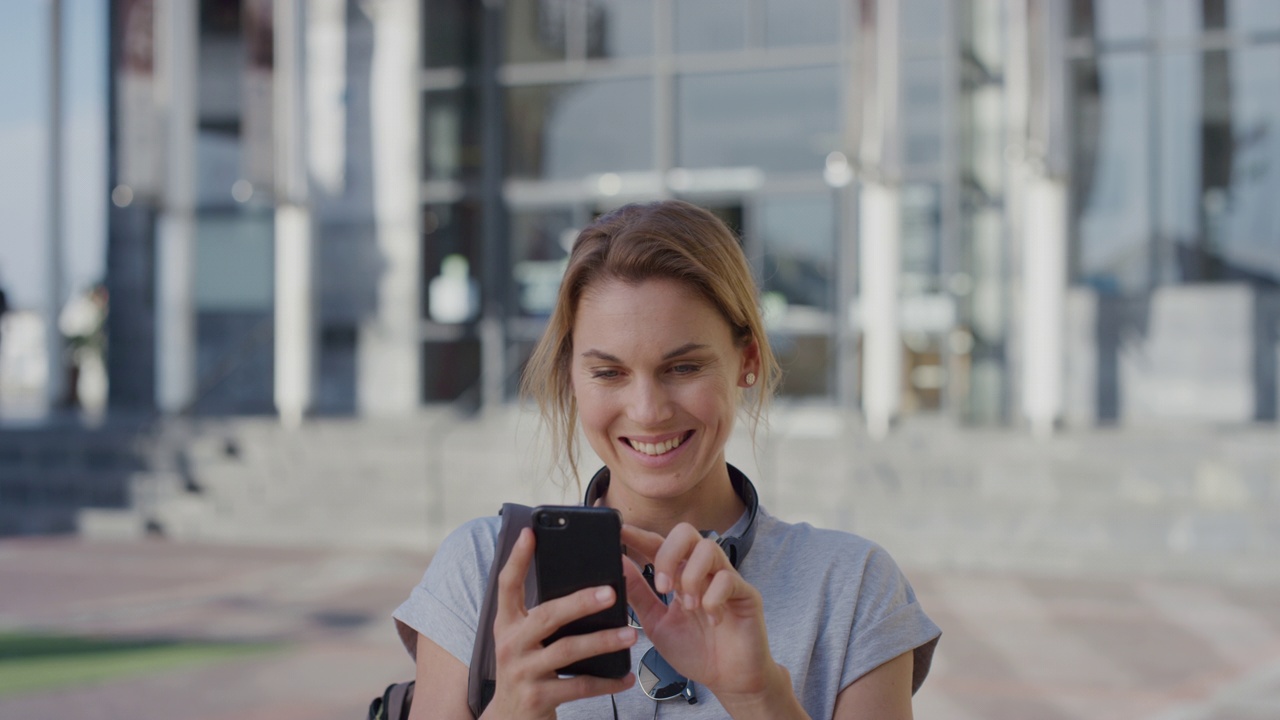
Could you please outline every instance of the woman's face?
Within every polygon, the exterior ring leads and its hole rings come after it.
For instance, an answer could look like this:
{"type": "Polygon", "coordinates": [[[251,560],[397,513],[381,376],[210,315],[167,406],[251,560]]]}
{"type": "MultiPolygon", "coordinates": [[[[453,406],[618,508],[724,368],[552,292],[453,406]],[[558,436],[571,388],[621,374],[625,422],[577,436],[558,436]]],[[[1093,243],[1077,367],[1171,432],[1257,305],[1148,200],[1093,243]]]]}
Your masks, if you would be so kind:
{"type": "Polygon", "coordinates": [[[581,425],[588,442],[610,469],[615,486],[653,500],[678,499],[695,502],[703,480],[711,476],[726,476],[723,450],[733,426],[739,391],[748,372],[759,373],[755,343],[737,348],[728,324],[713,306],[681,283],[660,278],[633,285],[613,280],[588,288],[580,300],[573,332],[572,383],[581,425]]]}

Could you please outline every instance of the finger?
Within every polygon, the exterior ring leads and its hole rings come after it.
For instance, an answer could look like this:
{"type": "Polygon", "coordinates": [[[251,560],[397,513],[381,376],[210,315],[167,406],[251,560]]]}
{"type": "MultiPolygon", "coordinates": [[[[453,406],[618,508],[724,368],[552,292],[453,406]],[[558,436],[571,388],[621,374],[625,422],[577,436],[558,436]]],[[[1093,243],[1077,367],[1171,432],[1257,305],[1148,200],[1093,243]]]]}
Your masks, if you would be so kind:
{"type": "Polygon", "coordinates": [[[674,579],[679,577],[681,566],[703,538],[693,526],[687,523],[680,523],[671,530],[654,557],[653,562],[655,569],[655,588],[660,593],[666,593],[674,589],[674,579]]]}
{"type": "Polygon", "coordinates": [[[714,574],[729,565],[726,556],[714,540],[703,538],[695,546],[686,560],[679,577],[680,592],[686,609],[693,609],[697,607],[714,574]]]}
{"type": "Polygon", "coordinates": [[[647,562],[652,562],[664,540],[663,536],[625,523],[622,527],[622,542],[629,553],[640,556],[647,562]]]}
{"type": "Polygon", "coordinates": [[[528,611],[527,632],[532,635],[531,639],[540,642],[568,623],[609,607],[617,600],[615,590],[609,586],[597,586],[583,589],[562,597],[546,601],[528,611]]]}
{"type": "Polygon", "coordinates": [[[725,569],[715,574],[702,597],[702,604],[704,609],[710,616],[713,624],[719,624],[728,608],[726,603],[738,593],[738,584],[742,577],[731,569],[725,569]]]}
{"type": "Polygon", "coordinates": [[[655,594],[639,568],[629,558],[624,560],[623,567],[627,591],[627,600],[639,620],[641,625],[645,627],[655,627],[667,607],[655,594]]]}
{"type": "Polygon", "coordinates": [[[532,559],[536,542],[531,528],[523,528],[519,535],[498,578],[498,603],[495,619],[504,624],[514,622],[525,614],[525,581],[532,559]]]}
{"type": "Polygon", "coordinates": [[[562,668],[579,661],[599,655],[628,649],[634,645],[638,637],[637,630],[628,626],[622,626],[579,635],[571,635],[560,638],[546,648],[540,662],[545,662],[552,671],[558,668],[562,668]]]}

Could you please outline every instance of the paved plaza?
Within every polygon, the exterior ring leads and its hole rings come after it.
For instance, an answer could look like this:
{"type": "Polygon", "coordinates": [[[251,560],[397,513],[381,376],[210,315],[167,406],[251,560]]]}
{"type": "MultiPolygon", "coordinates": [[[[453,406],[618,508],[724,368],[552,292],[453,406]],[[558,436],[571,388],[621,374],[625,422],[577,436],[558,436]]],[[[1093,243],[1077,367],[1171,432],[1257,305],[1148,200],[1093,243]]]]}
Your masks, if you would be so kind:
{"type": "MultiPolygon", "coordinates": [[[[400,648],[388,616],[419,576],[427,556],[391,551],[293,549],[182,544],[167,541],[97,542],[63,538],[0,541],[0,630],[42,630],[120,638],[203,639],[230,642],[278,641],[279,648],[258,655],[50,691],[0,696],[0,717],[101,719],[184,718],[191,720],[347,720],[360,716],[373,692],[412,673],[411,663],[400,648]]],[[[1146,579],[1075,579],[1008,573],[908,569],[923,604],[944,630],[931,677],[915,700],[916,717],[949,720],[1134,720],[1256,720],[1280,718],[1280,586],[1146,579]]]]}

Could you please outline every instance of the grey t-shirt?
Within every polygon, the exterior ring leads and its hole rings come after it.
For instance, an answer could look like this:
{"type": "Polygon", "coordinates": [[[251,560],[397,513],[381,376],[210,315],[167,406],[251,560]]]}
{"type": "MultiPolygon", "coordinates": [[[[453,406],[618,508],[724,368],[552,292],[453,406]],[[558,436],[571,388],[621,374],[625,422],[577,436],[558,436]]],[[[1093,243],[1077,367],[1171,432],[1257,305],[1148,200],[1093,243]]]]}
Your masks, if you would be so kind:
{"type": "MultiPolygon", "coordinates": [[[[911,587],[890,556],[876,544],[853,534],[782,522],[760,508],[754,544],[738,570],[762,595],[772,657],[789,670],[796,693],[811,718],[831,718],[839,692],[869,671],[907,651],[915,649],[915,686],[926,675],[940,630],[923,612],[911,587]]],[[[497,516],[468,521],[446,538],[411,596],[392,614],[409,653],[414,654],[418,631],[468,665],[500,522],[497,516]]],[[[657,717],[699,719],[728,717],[708,688],[698,686],[698,704],[690,705],[679,698],[661,702],[657,717]]],[[[594,720],[613,716],[608,696],[567,703],[558,710],[560,720],[594,720]]],[[[619,718],[653,718],[655,704],[636,686],[616,696],[619,718]]],[[[632,667],[652,645],[642,632],[632,651],[632,667]]],[[[746,515],[726,535],[739,535],[746,515]]]]}

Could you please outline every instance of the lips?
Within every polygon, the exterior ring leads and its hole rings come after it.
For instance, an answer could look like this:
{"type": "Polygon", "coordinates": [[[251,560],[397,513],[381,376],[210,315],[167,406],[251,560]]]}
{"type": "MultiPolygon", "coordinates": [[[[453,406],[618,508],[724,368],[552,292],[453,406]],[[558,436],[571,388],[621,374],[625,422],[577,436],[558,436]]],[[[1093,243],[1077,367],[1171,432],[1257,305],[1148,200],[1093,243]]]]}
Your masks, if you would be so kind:
{"type": "Polygon", "coordinates": [[[657,457],[669,453],[682,445],[692,435],[693,431],[688,432],[657,442],[646,442],[630,438],[622,438],[630,447],[638,452],[651,457],[657,457]]]}

